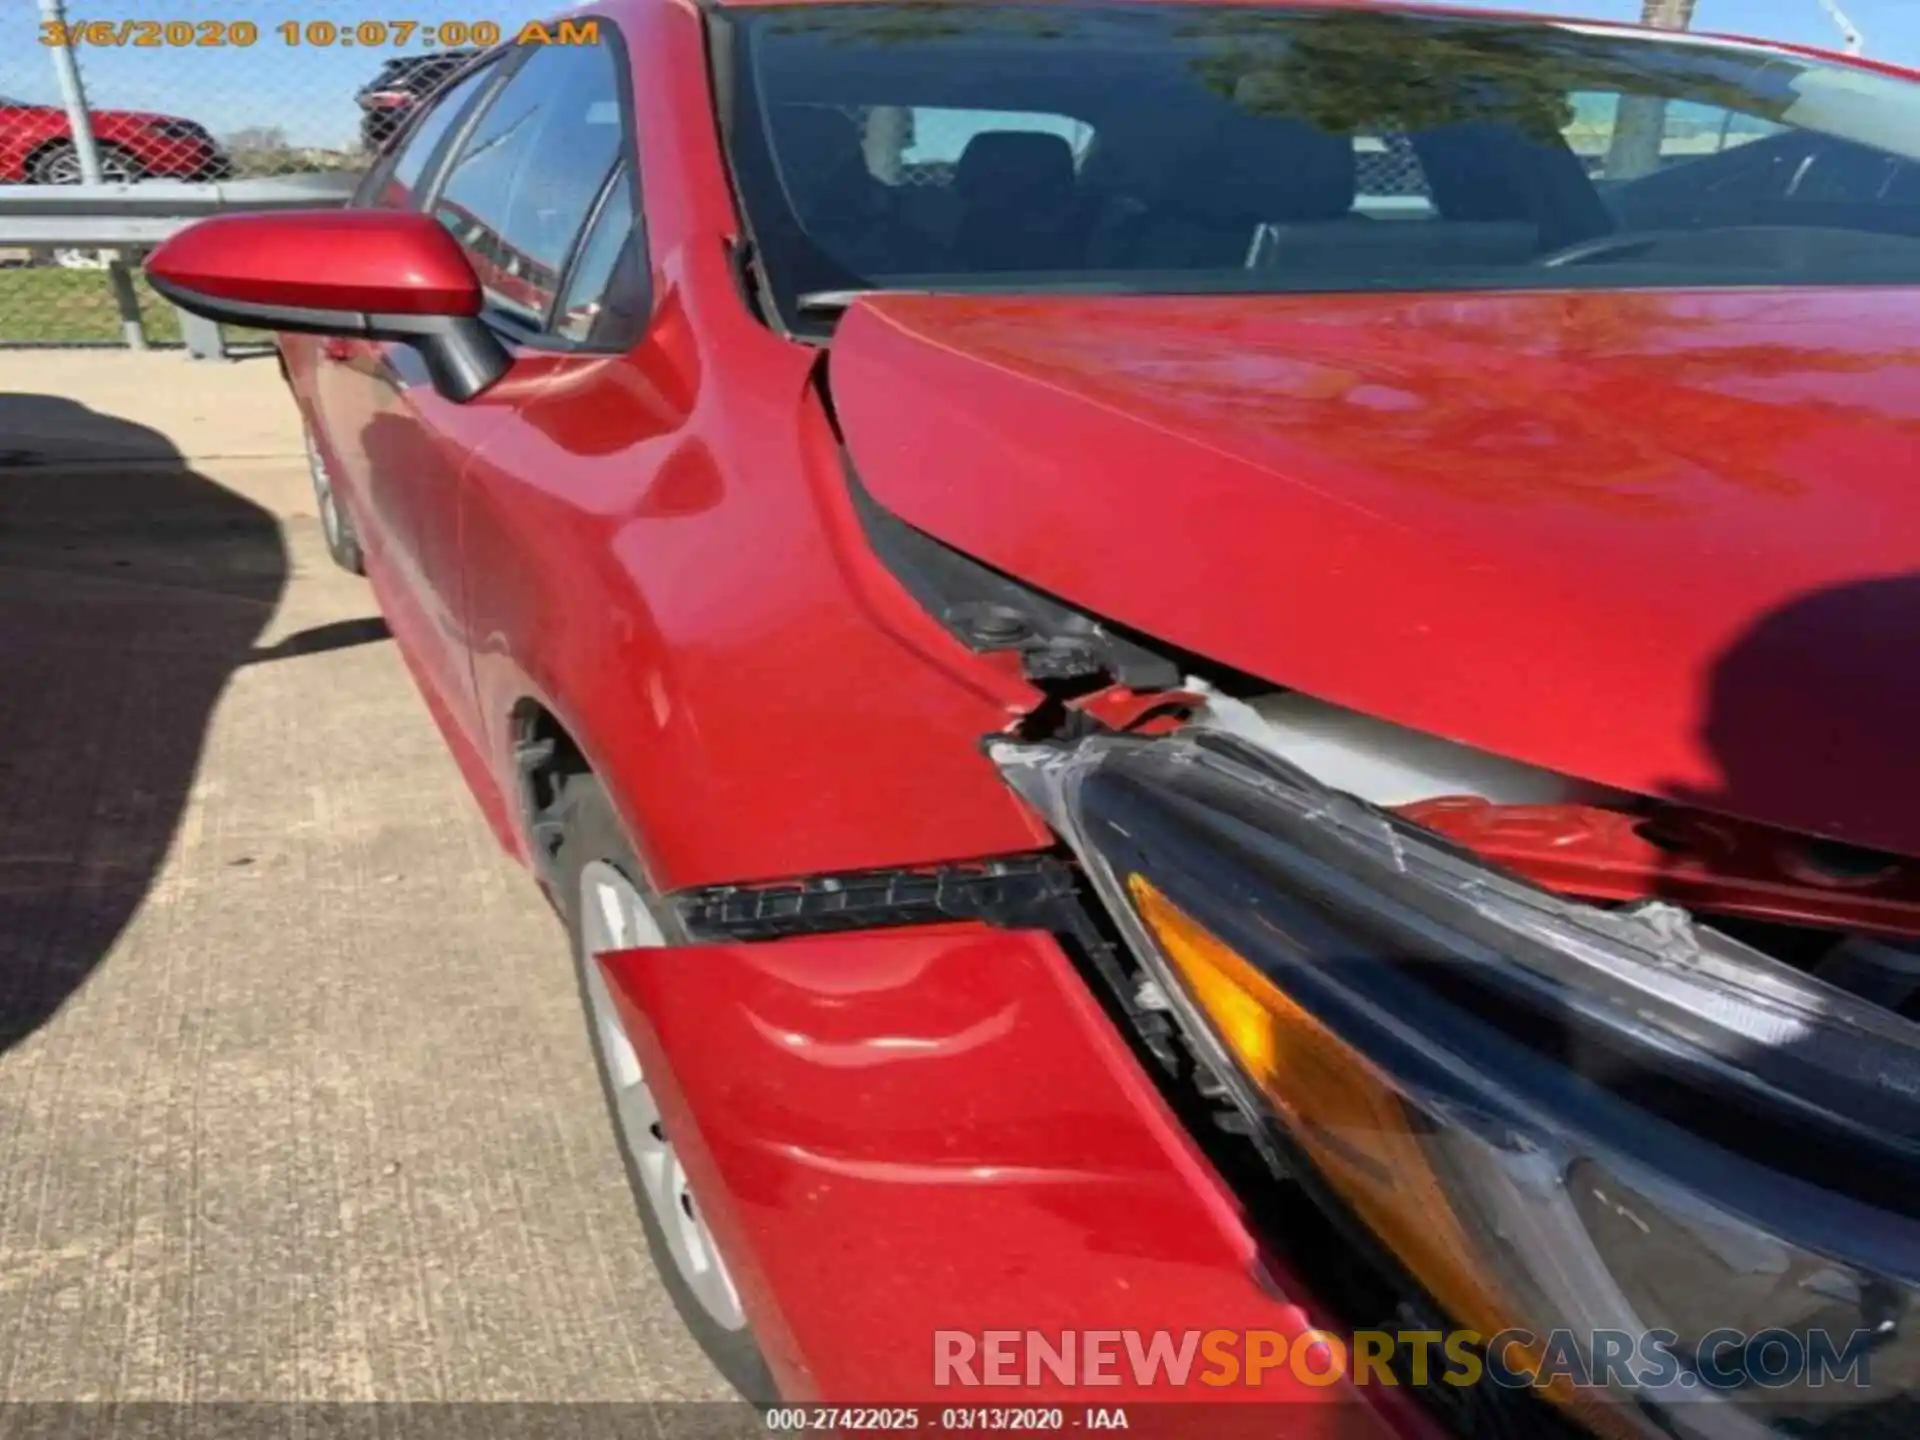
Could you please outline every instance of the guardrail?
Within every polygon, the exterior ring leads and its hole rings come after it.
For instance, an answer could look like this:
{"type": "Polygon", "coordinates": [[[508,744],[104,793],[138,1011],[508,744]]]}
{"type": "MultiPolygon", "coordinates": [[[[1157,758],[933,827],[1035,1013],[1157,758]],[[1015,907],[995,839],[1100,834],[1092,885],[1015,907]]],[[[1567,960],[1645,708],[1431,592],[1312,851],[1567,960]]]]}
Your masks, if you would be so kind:
{"type": "MultiPolygon", "coordinates": [[[[357,184],[359,176],[342,171],[207,183],[159,180],[120,184],[0,186],[0,248],[70,248],[110,252],[104,279],[111,287],[129,347],[147,349],[145,328],[124,252],[147,251],[192,221],[218,213],[324,207],[344,204],[357,184]]],[[[220,327],[180,311],[182,337],[192,358],[223,359],[228,351],[220,327]]]]}

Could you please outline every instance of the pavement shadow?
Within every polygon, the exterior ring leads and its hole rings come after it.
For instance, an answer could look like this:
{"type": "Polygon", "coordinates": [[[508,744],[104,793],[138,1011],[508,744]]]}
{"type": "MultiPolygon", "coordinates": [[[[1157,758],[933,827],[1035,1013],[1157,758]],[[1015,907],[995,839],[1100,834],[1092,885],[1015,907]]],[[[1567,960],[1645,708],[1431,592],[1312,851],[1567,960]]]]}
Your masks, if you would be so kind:
{"type": "Polygon", "coordinates": [[[188,802],[216,700],[274,613],[290,569],[276,517],[193,469],[164,435],[54,395],[0,394],[0,796],[0,1051],[32,1034],[91,976],[154,883],[188,802]]]}

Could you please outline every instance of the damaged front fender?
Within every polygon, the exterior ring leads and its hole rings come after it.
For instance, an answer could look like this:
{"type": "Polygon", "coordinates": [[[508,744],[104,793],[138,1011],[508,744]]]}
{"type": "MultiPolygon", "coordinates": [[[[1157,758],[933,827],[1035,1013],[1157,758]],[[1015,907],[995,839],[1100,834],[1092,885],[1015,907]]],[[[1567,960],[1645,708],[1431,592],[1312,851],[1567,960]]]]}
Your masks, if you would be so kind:
{"type": "MultiPolygon", "coordinates": [[[[967,1390],[964,1376],[936,1372],[936,1338],[943,1332],[1187,1331],[1246,1327],[1297,1335],[1313,1324],[1304,1296],[1253,1237],[1238,1204],[1191,1142],[1059,946],[1048,935],[967,924],[606,955],[601,962],[682,1159],[785,1397],[850,1402],[973,1404],[1008,1398],[1008,1389],[967,1390]]],[[[1384,1425],[1350,1388],[1307,1389],[1280,1367],[1253,1388],[1150,1383],[1122,1364],[1120,1383],[1063,1384],[1057,1375],[1022,1376],[1018,1396],[1106,1404],[1146,1398],[1291,1400],[1290,1435],[1403,1434],[1384,1425]]]]}

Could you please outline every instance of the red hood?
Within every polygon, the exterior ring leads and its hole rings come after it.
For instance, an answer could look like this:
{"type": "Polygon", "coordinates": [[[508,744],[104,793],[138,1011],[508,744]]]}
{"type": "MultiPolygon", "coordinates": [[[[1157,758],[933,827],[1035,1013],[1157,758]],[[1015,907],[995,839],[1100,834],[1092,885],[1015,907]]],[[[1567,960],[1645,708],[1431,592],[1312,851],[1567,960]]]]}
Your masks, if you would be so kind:
{"type": "Polygon", "coordinates": [[[887,297],[858,303],[842,323],[832,353],[834,393],[856,467],[880,503],[946,542],[1108,618],[1321,699],[1574,776],[1820,834],[1920,855],[1920,290],[1819,290],[1390,297],[1025,298],[887,297]]]}

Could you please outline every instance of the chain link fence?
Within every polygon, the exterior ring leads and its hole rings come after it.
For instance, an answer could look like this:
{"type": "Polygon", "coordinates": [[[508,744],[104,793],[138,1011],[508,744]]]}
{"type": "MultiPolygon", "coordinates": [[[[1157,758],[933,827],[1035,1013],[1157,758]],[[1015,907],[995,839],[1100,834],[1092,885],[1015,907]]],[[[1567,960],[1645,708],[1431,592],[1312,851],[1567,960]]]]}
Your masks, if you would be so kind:
{"type": "MultiPolygon", "coordinates": [[[[510,36],[552,7],[521,0],[305,0],[296,8],[240,0],[0,0],[0,187],[159,181],[206,182],[362,171],[413,110],[467,55],[510,36]]],[[[137,253],[10,244],[0,208],[0,346],[120,344],[126,338],[109,264],[137,253]]],[[[179,343],[179,318],[135,279],[141,322],[151,344],[179,343]]]]}

